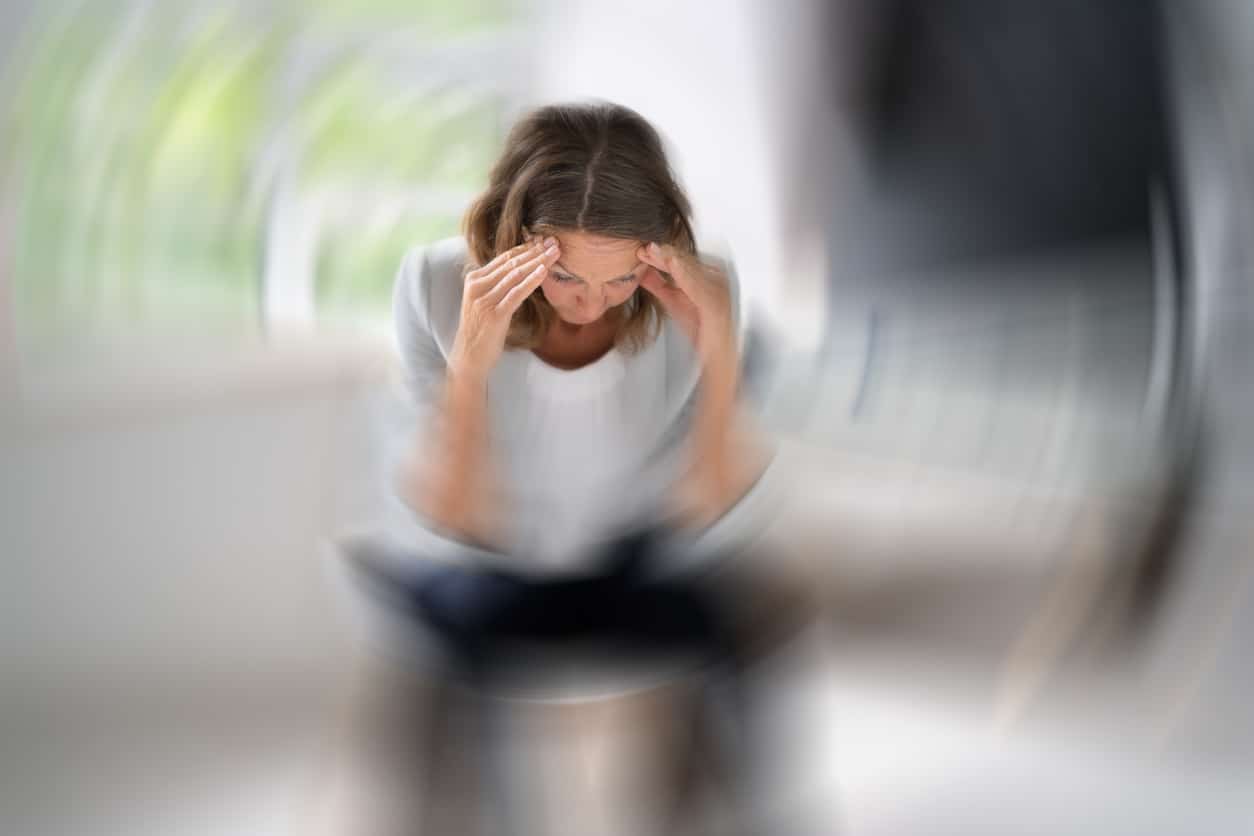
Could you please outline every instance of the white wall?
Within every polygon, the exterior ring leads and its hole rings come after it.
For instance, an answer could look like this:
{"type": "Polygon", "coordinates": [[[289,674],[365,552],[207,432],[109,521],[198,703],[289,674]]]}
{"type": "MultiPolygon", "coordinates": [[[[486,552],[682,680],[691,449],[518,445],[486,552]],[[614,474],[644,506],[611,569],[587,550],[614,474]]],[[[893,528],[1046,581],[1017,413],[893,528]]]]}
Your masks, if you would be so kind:
{"type": "Polygon", "coordinates": [[[16,595],[4,612],[7,665],[30,691],[151,691],[217,683],[219,687],[299,687],[320,682],[344,663],[345,636],[328,599],[324,573],[325,544],[339,524],[346,439],[361,431],[353,406],[363,374],[329,352],[320,360],[289,356],[260,363],[232,355],[217,370],[184,368],[180,385],[154,375],[118,386],[120,394],[29,404],[24,418],[2,435],[0,530],[4,531],[3,587],[16,595]]]}

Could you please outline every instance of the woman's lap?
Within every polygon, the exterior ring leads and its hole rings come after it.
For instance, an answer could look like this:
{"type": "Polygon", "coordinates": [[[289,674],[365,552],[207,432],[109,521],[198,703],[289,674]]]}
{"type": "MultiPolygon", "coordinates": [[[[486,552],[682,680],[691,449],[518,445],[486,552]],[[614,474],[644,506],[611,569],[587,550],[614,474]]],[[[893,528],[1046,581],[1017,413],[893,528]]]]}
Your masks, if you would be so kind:
{"type": "Polygon", "coordinates": [[[451,629],[509,637],[560,640],[602,636],[664,641],[699,636],[712,627],[708,603],[696,586],[675,583],[649,582],[615,576],[556,581],[536,581],[490,570],[445,566],[409,590],[416,609],[451,629]]]}
{"type": "Polygon", "coordinates": [[[491,662],[502,645],[520,640],[558,644],[571,641],[603,641],[610,646],[638,651],[694,650],[710,659],[722,658],[732,651],[729,633],[712,596],[697,581],[657,580],[640,570],[651,558],[649,537],[639,535],[618,540],[604,555],[603,569],[596,574],[557,580],[539,580],[491,568],[472,566],[435,566],[421,575],[385,580],[408,604],[409,613],[420,622],[415,628],[431,631],[464,662],[475,667],[491,662]]]}

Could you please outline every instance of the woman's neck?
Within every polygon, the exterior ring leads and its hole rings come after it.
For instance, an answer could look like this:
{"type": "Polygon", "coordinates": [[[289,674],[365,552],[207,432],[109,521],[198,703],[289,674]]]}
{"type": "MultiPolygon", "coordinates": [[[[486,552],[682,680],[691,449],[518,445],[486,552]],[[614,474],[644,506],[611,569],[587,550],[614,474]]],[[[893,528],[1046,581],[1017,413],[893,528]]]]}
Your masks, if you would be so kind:
{"type": "Polygon", "coordinates": [[[541,343],[532,351],[544,362],[562,369],[576,369],[598,360],[613,348],[617,328],[611,317],[603,317],[595,322],[584,325],[566,323],[559,319],[549,326],[541,343]]]}

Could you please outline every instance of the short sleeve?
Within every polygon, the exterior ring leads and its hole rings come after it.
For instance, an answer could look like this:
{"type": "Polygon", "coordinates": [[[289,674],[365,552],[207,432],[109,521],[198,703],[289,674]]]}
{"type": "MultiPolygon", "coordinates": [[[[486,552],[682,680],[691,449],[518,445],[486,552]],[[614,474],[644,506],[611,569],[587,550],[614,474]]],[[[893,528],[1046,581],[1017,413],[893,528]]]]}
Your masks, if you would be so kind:
{"type": "Polygon", "coordinates": [[[400,359],[405,390],[416,412],[413,417],[423,423],[429,418],[437,400],[446,376],[446,360],[436,340],[431,323],[431,278],[426,249],[416,246],[406,254],[398,270],[393,289],[393,317],[396,342],[400,359]]]}

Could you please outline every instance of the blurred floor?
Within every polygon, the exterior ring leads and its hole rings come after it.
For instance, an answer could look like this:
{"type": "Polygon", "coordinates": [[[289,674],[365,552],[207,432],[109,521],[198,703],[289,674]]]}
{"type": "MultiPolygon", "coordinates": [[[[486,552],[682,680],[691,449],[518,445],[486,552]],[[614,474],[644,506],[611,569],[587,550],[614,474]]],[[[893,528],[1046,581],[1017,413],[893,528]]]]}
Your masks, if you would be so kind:
{"type": "MultiPolygon", "coordinates": [[[[111,423],[31,430],[20,447],[7,449],[8,473],[5,530],[22,555],[18,605],[6,611],[6,641],[21,650],[7,665],[5,802],[13,832],[309,832],[301,822],[324,816],[328,778],[342,763],[345,724],[365,692],[327,591],[318,554],[336,503],[317,472],[330,472],[342,439],[361,426],[357,406],[373,385],[340,374],[283,396],[220,397],[190,413],[169,407],[111,423]],[[249,455],[220,456],[228,446],[249,455]]],[[[1233,583],[1217,599],[1231,612],[1202,647],[1144,642],[1139,654],[1105,652],[1099,608],[1055,614],[1056,633],[1031,638],[1075,555],[1100,554],[1112,530],[1093,507],[992,477],[793,446],[784,451],[798,469],[790,507],[772,534],[782,556],[820,580],[831,604],[830,625],[811,631],[763,674],[762,706],[774,755],[763,752],[773,810],[789,819],[836,818],[856,833],[1023,832],[1024,821],[1040,823],[1039,832],[1083,832],[1099,813],[1114,833],[1227,832],[1245,811],[1237,790],[1249,776],[1248,744],[1239,725],[1240,703],[1215,694],[1206,679],[1190,684],[1208,658],[1226,674],[1254,605],[1254,589],[1233,583]],[[1085,804],[1059,803],[1083,790],[1085,804]]],[[[1195,547],[1216,556],[1249,542],[1235,524],[1227,536],[1195,547]]],[[[1179,595],[1215,596],[1214,579],[1184,576],[1179,595]]]]}

